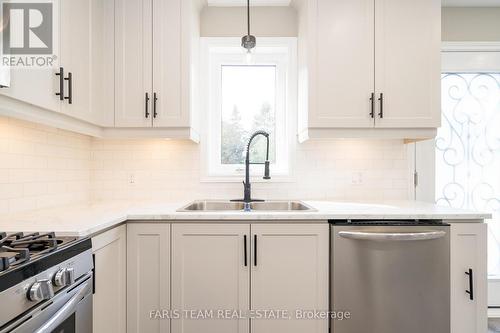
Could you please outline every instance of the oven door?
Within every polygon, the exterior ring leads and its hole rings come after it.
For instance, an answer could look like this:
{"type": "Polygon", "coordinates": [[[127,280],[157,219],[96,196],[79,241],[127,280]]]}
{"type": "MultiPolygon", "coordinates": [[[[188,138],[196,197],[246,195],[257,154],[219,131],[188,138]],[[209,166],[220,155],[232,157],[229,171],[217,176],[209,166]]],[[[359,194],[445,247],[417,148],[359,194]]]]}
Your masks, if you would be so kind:
{"type": "Polygon", "coordinates": [[[75,284],[63,289],[59,292],[50,300],[41,304],[27,313],[22,317],[6,327],[1,333],[67,333],[92,333],[92,274],[91,272],[78,280],[75,284]]]}

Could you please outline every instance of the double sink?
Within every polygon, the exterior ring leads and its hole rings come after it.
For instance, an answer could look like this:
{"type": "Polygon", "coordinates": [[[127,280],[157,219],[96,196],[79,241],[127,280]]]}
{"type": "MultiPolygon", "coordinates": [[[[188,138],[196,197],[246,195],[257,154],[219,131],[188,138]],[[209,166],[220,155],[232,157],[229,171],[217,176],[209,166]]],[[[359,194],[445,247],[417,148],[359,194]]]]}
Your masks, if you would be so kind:
{"type": "Polygon", "coordinates": [[[294,211],[301,212],[308,212],[315,211],[315,209],[300,201],[274,201],[252,202],[247,204],[243,202],[235,202],[220,200],[222,201],[208,200],[198,200],[200,201],[195,201],[178,210],[178,212],[214,212],[223,211],[227,212],[234,211],[236,212],[241,211],[257,211],[280,212],[290,212],[294,211]]]}

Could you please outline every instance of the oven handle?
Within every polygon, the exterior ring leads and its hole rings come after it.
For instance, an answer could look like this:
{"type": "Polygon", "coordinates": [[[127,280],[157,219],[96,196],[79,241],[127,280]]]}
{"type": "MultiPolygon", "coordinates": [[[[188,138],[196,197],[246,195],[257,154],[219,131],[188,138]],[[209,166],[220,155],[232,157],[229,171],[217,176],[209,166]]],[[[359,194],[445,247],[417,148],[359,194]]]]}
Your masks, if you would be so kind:
{"type": "Polygon", "coordinates": [[[44,324],[38,329],[33,333],[48,333],[52,332],[73,313],[83,297],[90,291],[91,285],[89,282],[86,282],[74,296],[58,311],[44,324]]]}
{"type": "Polygon", "coordinates": [[[344,238],[356,240],[388,241],[408,241],[429,240],[438,239],[444,237],[447,233],[443,231],[416,232],[410,232],[406,233],[400,232],[393,232],[389,233],[381,232],[351,231],[339,231],[339,236],[344,238]]]}

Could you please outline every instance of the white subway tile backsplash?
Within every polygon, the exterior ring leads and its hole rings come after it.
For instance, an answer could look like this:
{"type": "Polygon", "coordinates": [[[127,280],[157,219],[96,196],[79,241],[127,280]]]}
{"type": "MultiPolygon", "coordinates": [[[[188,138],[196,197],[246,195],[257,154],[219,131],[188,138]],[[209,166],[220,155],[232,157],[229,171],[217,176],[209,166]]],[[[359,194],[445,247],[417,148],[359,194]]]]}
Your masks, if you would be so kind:
{"type": "Polygon", "coordinates": [[[86,201],[90,200],[90,171],[91,141],[90,137],[6,117],[0,117],[0,213],[18,212],[86,201]]]}
{"type": "MultiPolygon", "coordinates": [[[[101,140],[56,129],[0,116],[0,213],[21,211],[93,200],[144,199],[184,201],[203,198],[224,199],[241,197],[242,193],[242,182],[202,182],[200,145],[185,141],[155,139],[137,140],[101,140]]],[[[253,187],[254,198],[274,199],[376,200],[385,199],[407,199],[409,194],[409,181],[407,146],[400,140],[338,140],[313,140],[297,146],[293,168],[294,172],[289,181],[271,182],[254,182],[253,187]]]]}

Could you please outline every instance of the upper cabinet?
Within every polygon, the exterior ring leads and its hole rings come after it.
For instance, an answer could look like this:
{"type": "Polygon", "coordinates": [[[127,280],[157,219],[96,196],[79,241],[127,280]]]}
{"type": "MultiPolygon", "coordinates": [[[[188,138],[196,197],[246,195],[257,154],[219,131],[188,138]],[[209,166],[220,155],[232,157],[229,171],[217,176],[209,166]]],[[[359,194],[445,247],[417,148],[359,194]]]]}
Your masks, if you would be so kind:
{"type": "Polygon", "coordinates": [[[400,133],[408,133],[406,138],[431,137],[440,125],[440,79],[441,5],[439,0],[424,0],[420,1],[404,0],[304,0],[296,2],[299,18],[299,134],[302,139],[309,137],[347,135],[360,136],[376,133],[403,137],[400,133]],[[385,132],[381,129],[391,129],[385,132]]]}
{"type": "Polygon", "coordinates": [[[167,0],[117,0],[116,5],[116,49],[115,58],[117,70],[115,80],[116,87],[115,98],[116,102],[115,121],[116,127],[136,128],[140,127],[183,128],[189,131],[194,131],[193,109],[191,101],[194,97],[191,90],[193,73],[197,66],[197,55],[196,42],[199,36],[199,12],[202,6],[195,1],[167,0]]]}
{"type": "MultiPolygon", "coordinates": [[[[114,28],[109,18],[114,16],[114,2],[110,0],[69,0],[59,1],[55,0],[51,2],[53,6],[52,37],[52,67],[48,66],[38,68],[17,66],[11,69],[11,84],[9,88],[2,89],[1,93],[16,101],[23,102],[42,109],[56,112],[92,124],[103,126],[112,126],[113,118],[112,112],[114,108],[112,75],[114,69],[112,56],[113,52],[114,28]]],[[[46,114],[40,113],[40,109],[30,110],[35,120],[43,116],[50,117],[50,113],[46,114]]]]}

